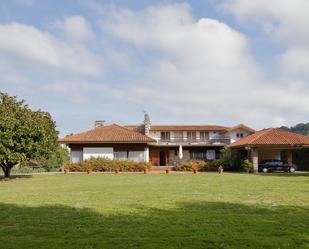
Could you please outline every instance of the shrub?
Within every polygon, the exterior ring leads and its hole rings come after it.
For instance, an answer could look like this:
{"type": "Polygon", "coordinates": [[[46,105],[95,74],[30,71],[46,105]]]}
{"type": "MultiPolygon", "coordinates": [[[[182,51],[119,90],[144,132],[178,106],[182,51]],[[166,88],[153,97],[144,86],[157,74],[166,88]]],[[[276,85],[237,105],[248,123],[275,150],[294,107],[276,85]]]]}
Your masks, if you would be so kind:
{"type": "Polygon", "coordinates": [[[201,171],[206,171],[208,167],[208,163],[202,160],[188,160],[190,161],[185,161],[178,163],[180,164],[175,167],[175,170],[180,171],[192,171],[194,169],[201,171]]]}
{"type": "Polygon", "coordinates": [[[252,170],[253,168],[253,164],[247,159],[246,159],[242,162],[242,166],[243,170],[248,171],[252,170]]]}
{"type": "Polygon", "coordinates": [[[100,157],[96,158],[92,158],[82,161],[76,163],[72,163],[66,164],[64,168],[67,169],[72,172],[85,172],[89,170],[100,172],[111,172],[117,170],[131,172],[142,171],[146,169],[150,169],[151,168],[151,164],[146,162],[137,162],[126,160],[116,160],[118,159],[111,160],[106,158],[100,157]]]}
{"type": "Polygon", "coordinates": [[[20,167],[18,171],[20,173],[32,173],[33,171],[33,169],[31,167],[27,166],[22,166],[24,167],[20,167]]]}
{"type": "Polygon", "coordinates": [[[225,159],[224,158],[220,158],[220,159],[213,160],[211,163],[212,168],[216,170],[220,169],[219,168],[219,167],[223,167],[225,170],[229,165],[225,159]]]}

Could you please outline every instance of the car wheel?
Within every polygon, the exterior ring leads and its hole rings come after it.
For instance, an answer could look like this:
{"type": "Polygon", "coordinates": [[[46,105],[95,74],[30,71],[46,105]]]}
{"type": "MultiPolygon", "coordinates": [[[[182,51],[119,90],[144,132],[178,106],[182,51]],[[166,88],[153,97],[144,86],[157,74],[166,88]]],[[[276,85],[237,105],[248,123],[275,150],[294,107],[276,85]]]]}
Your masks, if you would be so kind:
{"type": "Polygon", "coordinates": [[[266,172],[267,174],[268,170],[267,168],[263,168],[262,170],[265,174],[266,172]]]}
{"type": "Polygon", "coordinates": [[[289,171],[292,173],[296,172],[295,171],[295,168],[291,167],[289,171]]]}

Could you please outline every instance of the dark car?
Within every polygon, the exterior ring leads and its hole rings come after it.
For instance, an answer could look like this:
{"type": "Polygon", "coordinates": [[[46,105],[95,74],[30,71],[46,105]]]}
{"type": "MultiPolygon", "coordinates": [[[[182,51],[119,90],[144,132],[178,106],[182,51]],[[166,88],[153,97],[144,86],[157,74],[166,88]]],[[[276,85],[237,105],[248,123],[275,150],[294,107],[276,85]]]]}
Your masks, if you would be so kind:
{"type": "Polygon", "coordinates": [[[259,162],[258,169],[261,173],[262,172],[278,171],[291,172],[295,172],[296,168],[296,165],[292,164],[285,164],[283,161],[275,159],[268,159],[270,160],[265,160],[260,163],[259,162]]]}

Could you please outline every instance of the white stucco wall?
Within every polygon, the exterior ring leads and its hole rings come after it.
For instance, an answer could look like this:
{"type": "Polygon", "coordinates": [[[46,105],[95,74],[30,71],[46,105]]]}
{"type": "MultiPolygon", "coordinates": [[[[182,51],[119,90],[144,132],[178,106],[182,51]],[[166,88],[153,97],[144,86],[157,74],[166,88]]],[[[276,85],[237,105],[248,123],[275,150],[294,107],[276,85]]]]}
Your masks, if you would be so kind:
{"type": "Polygon", "coordinates": [[[241,129],[237,129],[237,130],[232,131],[227,134],[229,135],[231,139],[231,143],[232,143],[240,139],[241,139],[241,137],[237,138],[237,133],[243,133],[243,137],[245,137],[251,134],[251,133],[245,130],[241,129]]]}
{"type": "Polygon", "coordinates": [[[113,159],[114,158],[113,147],[84,147],[83,150],[83,160],[90,159],[88,158],[95,157],[105,157],[109,159],[113,159]]]}

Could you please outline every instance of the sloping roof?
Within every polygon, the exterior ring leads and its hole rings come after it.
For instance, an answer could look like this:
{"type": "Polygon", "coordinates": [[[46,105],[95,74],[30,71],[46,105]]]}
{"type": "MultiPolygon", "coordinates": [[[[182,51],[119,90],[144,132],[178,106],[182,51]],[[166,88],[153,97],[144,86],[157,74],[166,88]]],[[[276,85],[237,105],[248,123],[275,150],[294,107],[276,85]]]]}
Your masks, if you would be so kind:
{"type": "Polygon", "coordinates": [[[236,148],[255,145],[257,146],[264,145],[309,145],[309,137],[307,136],[285,131],[277,128],[268,128],[270,129],[265,129],[252,134],[237,141],[228,146],[234,148],[236,148]]]}
{"type": "Polygon", "coordinates": [[[89,142],[90,143],[111,142],[136,143],[140,143],[155,142],[155,140],[149,137],[116,124],[109,125],[100,127],[84,132],[65,137],[59,140],[60,143],[85,143],[89,142]]]}
{"type": "MultiPolygon", "coordinates": [[[[151,125],[150,128],[151,131],[227,131],[228,127],[221,126],[215,125],[151,125]]],[[[127,125],[123,126],[125,127],[132,130],[136,130],[136,129],[141,126],[135,125],[127,125]]]]}
{"type": "Polygon", "coordinates": [[[243,124],[239,124],[235,126],[228,129],[229,132],[240,129],[243,130],[244,130],[248,131],[252,133],[256,132],[255,130],[243,124]]]}

